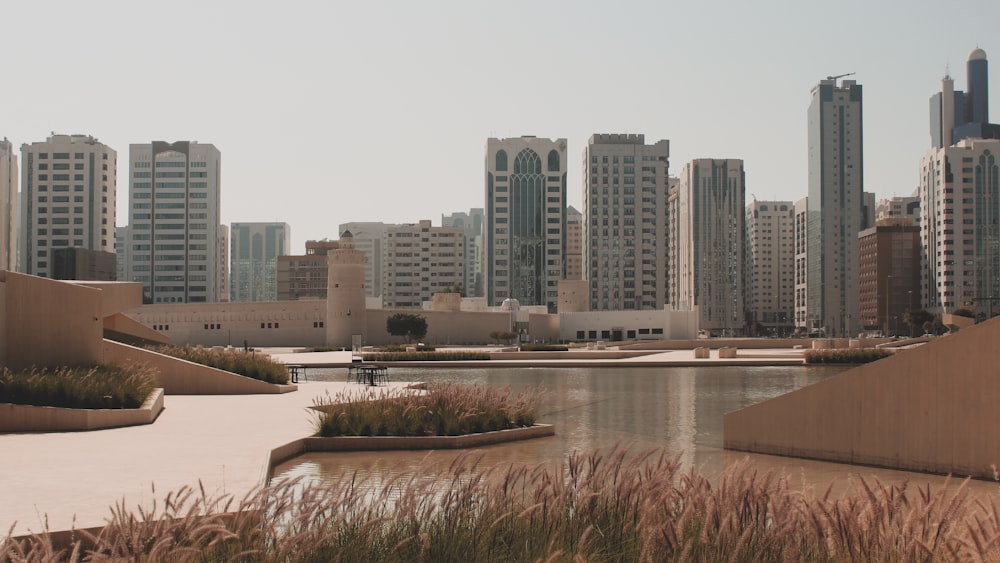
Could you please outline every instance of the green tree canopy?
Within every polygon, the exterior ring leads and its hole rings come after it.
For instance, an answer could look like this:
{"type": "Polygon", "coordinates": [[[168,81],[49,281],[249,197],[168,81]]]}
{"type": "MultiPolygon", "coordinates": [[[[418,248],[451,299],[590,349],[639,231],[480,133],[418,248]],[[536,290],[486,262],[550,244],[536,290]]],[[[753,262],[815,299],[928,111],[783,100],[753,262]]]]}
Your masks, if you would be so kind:
{"type": "Polygon", "coordinates": [[[423,339],[427,332],[427,320],[422,316],[417,314],[405,313],[396,313],[389,316],[386,321],[386,329],[389,334],[395,336],[405,336],[407,343],[411,343],[411,339],[423,339]]]}

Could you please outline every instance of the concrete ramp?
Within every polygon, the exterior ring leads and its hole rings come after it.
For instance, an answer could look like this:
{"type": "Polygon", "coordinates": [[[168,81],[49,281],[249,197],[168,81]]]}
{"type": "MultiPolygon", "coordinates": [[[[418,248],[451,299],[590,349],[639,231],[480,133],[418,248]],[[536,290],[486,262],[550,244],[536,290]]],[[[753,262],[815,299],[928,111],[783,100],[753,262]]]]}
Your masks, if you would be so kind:
{"type": "Polygon", "coordinates": [[[728,449],[925,472],[993,478],[993,464],[1000,466],[1000,432],[996,431],[1000,404],[1000,317],[947,336],[939,337],[919,347],[898,351],[893,356],[856,368],[810,386],[725,415],[724,422],[724,447],[728,449]]]}

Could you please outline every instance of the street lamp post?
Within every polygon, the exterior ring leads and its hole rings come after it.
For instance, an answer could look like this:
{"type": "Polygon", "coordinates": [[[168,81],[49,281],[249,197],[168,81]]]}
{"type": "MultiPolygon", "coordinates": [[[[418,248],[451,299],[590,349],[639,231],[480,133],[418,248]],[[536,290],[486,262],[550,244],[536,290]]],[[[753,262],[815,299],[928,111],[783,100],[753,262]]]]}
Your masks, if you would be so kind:
{"type": "Polygon", "coordinates": [[[891,275],[887,275],[886,280],[886,293],[885,297],[886,301],[885,328],[885,336],[889,336],[889,321],[890,313],[889,315],[891,298],[890,289],[890,283],[893,276],[891,275]]]}

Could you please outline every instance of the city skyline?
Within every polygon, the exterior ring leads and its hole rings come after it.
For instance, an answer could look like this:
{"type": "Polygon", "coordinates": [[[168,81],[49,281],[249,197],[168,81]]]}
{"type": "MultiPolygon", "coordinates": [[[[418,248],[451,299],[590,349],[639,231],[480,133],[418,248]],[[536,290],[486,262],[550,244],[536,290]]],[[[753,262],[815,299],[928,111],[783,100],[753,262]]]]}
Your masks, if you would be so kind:
{"type": "MultiPolygon", "coordinates": [[[[796,201],[807,193],[806,119],[810,88],[827,76],[850,72],[865,86],[866,186],[880,198],[911,194],[918,184],[920,159],[928,146],[927,106],[947,69],[959,77],[968,53],[977,46],[995,58],[1000,56],[1000,40],[990,25],[1000,18],[1000,5],[983,0],[956,4],[954,12],[977,14],[962,25],[941,25],[940,12],[928,1],[908,5],[906,26],[893,7],[850,2],[832,10],[795,4],[722,4],[709,42],[696,23],[707,15],[700,6],[649,3],[549,5],[514,3],[502,10],[461,3],[322,6],[301,2],[282,9],[182,2],[167,10],[115,1],[95,9],[67,2],[44,6],[24,3],[7,7],[9,46],[32,46],[11,59],[11,75],[19,78],[0,113],[0,133],[17,146],[45,139],[51,132],[91,134],[123,155],[129,143],[188,139],[214,143],[226,156],[221,222],[284,221],[293,226],[292,251],[301,251],[305,240],[337,237],[329,226],[354,221],[412,222],[482,206],[482,151],[486,139],[527,135],[568,139],[568,203],[582,210],[583,183],[578,162],[593,133],[644,133],[649,139],[671,139],[673,158],[678,164],[700,158],[738,158],[746,162],[748,199],[796,201]],[[102,56],[103,71],[77,65],[62,54],[80,50],[77,30],[89,27],[111,30],[88,35],[86,50],[102,56]],[[177,76],[181,88],[162,88],[165,75],[177,76]],[[177,43],[174,33],[180,28],[198,41],[177,43]]],[[[125,198],[119,198],[118,222],[126,221],[125,198]]]]}

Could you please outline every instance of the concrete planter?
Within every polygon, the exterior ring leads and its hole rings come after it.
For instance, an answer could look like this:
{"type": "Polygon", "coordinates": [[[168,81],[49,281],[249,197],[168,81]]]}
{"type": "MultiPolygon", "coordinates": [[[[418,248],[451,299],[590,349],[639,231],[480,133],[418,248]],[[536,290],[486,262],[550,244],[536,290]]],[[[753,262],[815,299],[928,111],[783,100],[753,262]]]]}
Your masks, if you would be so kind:
{"type": "Polygon", "coordinates": [[[164,391],[161,387],[151,393],[142,406],[136,409],[81,409],[13,404],[7,403],[0,404],[0,432],[50,432],[94,430],[152,423],[163,409],[164,391]]]}
{"type": "Polygon", "coordinates": [[[555,434],[554,426],[549,424],[536,424],[528,427],[456,436],[417,436],[413,437],[379,436],[308,437],[288,443],[271,451],[268,468],[269,475],[278,464],[308,452],[384,451],[389,450],[425,450],[473,448],[515,441],[551,436],[555,434]]]}

